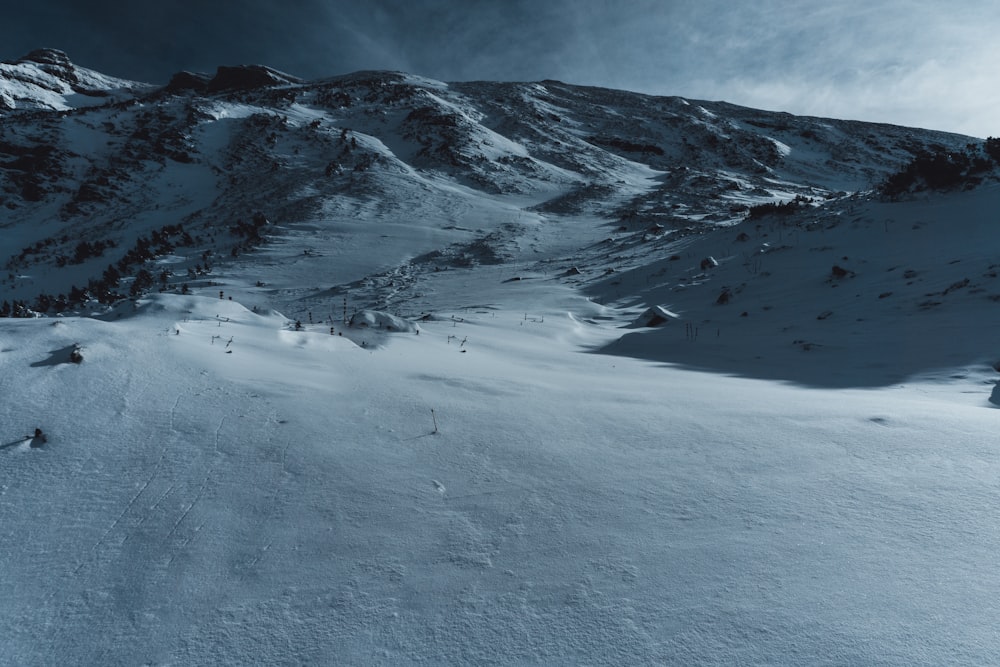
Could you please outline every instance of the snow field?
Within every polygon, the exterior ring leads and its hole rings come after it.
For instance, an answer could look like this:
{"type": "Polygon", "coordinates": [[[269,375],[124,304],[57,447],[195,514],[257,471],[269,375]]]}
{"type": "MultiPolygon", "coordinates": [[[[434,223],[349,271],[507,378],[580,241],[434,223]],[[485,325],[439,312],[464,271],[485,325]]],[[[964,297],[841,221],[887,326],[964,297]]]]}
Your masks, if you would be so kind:
{"type": "MultiPolygon", "coordinates": [[[[17,398],[0,406],[5,443],[42,427],[51,438],[43,449],[0,449],[3,589],[1,660],[32,665],[52,661],[171,664],[317,662],[330,664],[469,663],[639,663],[798,660],[805,662],[986,662],[998,582],[989,565],[999,544],[993,527],[998,461],[990,434],[996,412],[921,392],[920,385],[876,390],[813,390],[668,368],[636,360],[579,353],[618,333],[553,308],[534,317],[504,309],[456,313],[363,349],[344,338],[316,325],[298,333],[278,314],[258,316],[230,301],[162,295],[110,322],[71,319],[0,322],[0,392],[17,398]],[[76,341],[83,346],[83,364],[38,365],[76,341]]],[[[598,307],[578,298],[581,316],[598,307]]]]}

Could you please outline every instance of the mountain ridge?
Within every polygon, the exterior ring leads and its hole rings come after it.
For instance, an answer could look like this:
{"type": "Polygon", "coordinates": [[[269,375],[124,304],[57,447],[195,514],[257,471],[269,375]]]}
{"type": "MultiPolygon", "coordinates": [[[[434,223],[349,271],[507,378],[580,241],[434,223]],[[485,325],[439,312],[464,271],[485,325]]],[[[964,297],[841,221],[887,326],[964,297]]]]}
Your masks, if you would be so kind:
{"type": "MultiPolygon", "coordinates": [[[[307,82],[262,66],[220,67],[214,77],[192,74],[175,87],[129,88],[131,98],[110,97],[101,106],[8,112],[0,136],[0,241],[13,250],[3,261],[0,296],[4,314],[98,313],[117,302],[155,290],[226,292],[255,306],[303,318],[309,311],[335,311],[347,299],[354,308],[381,308],[413,317],[457,305],[436,299],[428,287],[440,271],[478,272],[493,266],[506,279],[548,274],[558,266],[557,281],[630,308],[663,305],[682,287],[706,305],[744,288],[731,260],[704,279],[665,287],[662,293],[622,285],[622,270],[649,276],[676,268],[667,260],[688,253],[719,256],[719,246],[737,254],[730,237],[760,238],[787,229],[813,230],[845,218],[864,219],[878,202],[873,188],[921,154],[980,150],[970,137],[889,125],[796,116],[680,97],[665,97],[560,83],[440,82],[399,72],[364,71],[307,82]],[[289,261],[303,273],[282,268],[289,261]]],[[[76,70],[64,53],[44,50],[33,57],[62,70],[76,70]]],[[[690,304],[686,316],[713,320],[714,314],[690,304]]]]}

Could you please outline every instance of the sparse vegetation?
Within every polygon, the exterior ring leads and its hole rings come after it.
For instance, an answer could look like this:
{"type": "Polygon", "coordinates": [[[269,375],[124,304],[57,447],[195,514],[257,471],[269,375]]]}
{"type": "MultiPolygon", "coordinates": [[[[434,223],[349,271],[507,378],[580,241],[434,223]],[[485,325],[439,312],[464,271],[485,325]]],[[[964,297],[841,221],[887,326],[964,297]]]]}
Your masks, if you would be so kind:
{"type": "Polygon", "coordinates": [[[1000,139],[989,138],[982,144],[968,144],[964,151],[950,151],[942,147],[920,151],[903,169],[888,176],[878,188],[881,194],[890,198],[897,198],[909,192],[917,192],[925,190],[944,190],[962,187],[970,187],[980,183],[985,175],[993,170],[1000,161],[1000,139]]]}
{"type": "Polygon", "coordinates": [[[660,156],[665,154],[663,149],[655,144],[647,143],[639,143],[615,137],[592,136],[588,140],[590,143],[620,150],[624,152],[631,153],[650,154],[660,156]]]}
{"type": "Polygon", "coordinates": [[[767,202],[749,207],[747,219],[752,219],[759,218],[771,215],[791,215],[798,211],[810,203],[811,199],[798,195],[794,199],[784,202],[767,202]]]}
{"type": "MultiPolygon", "coordinates": [[[[154,229],[149,236],[139,236],[133,245],[117,262],[108,264],[99,278],[91,278],[83,290],[74,284],[67,294],[38,293],[30,307],[24,301],[16,301],[0,309],[0,317],[30,317],[51,312],[61,313],[81,306],[88,301],[95,300],[102,305],[110,305],[127,297],[118,289],[121,281],[135,271],[134,278],[129,288],[128,296],[135,297],[154,287],[159,279],[162,289],[166,289],[170,273],[163,270],[155,276],[145,266],[149,261],[172,252],[178,247],[193,246],[197,242],[184,229],[181,224],[154,229]]],[[[72,257],[62,254],[56,256],[55,263],[60,268],[68,264],[81,264],[92,258],[103,256],[107,249],[118,247],[114,241],[105,239],[93,241],[80,241],[74,247],[72,257]]],[[[47,238],[24,249],[7,265],[11,267],[26,262],[33,255],[36,262],[41,261],[45,253],[69,242],[68,237],[59,239],[47,238]]],[[[205,270],[198,264],[198,274],[209,272],[208,261],[209,254],[202,254],[206,264],[205,270]]]]}

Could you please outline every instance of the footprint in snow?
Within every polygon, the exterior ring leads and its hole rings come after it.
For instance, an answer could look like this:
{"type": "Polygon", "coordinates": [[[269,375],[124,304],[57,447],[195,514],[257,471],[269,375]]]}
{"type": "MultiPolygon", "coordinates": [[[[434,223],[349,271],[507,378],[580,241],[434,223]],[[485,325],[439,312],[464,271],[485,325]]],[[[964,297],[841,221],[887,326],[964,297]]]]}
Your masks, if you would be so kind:
{"type": "Polygon", "coordinates": [[[436,480],[432,480],[432,482],[435,488],[439,493],[443,495],[444,494],[446,490],[445,486],[438,481],[436,480]]]}

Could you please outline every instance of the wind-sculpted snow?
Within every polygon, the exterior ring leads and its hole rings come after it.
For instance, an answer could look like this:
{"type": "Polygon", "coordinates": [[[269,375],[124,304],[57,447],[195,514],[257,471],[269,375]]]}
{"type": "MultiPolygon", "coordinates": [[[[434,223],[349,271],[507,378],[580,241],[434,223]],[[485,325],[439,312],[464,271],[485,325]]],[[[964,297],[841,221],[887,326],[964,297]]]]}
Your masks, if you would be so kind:
{"type": "Polygon", "coordinates": [[[674,369],[577,351],[617,337],[606,309],[571,293],[531,283],[509,283],[494,294],[495,306],[439,313],[414,331],[389,333],[380,347],[365,343],[372,329],[302,323],[207,296],[160,295],[105,321],[84,318],[0,320],[0,414],[1,626],[0,660],[13,664],[176,663],[475,664],[777,662],[988,663],[1000,584],[989,566],[999,546],[991,527],[997,467],[987,389],[974,377],[872,391],[798,389],[768,382],[674,369]],[[38,364],[74,342],[86,357],[81,364],[38,364]],[[40,448],[26,443],[37,426],[49,436],[40,448]]]}

